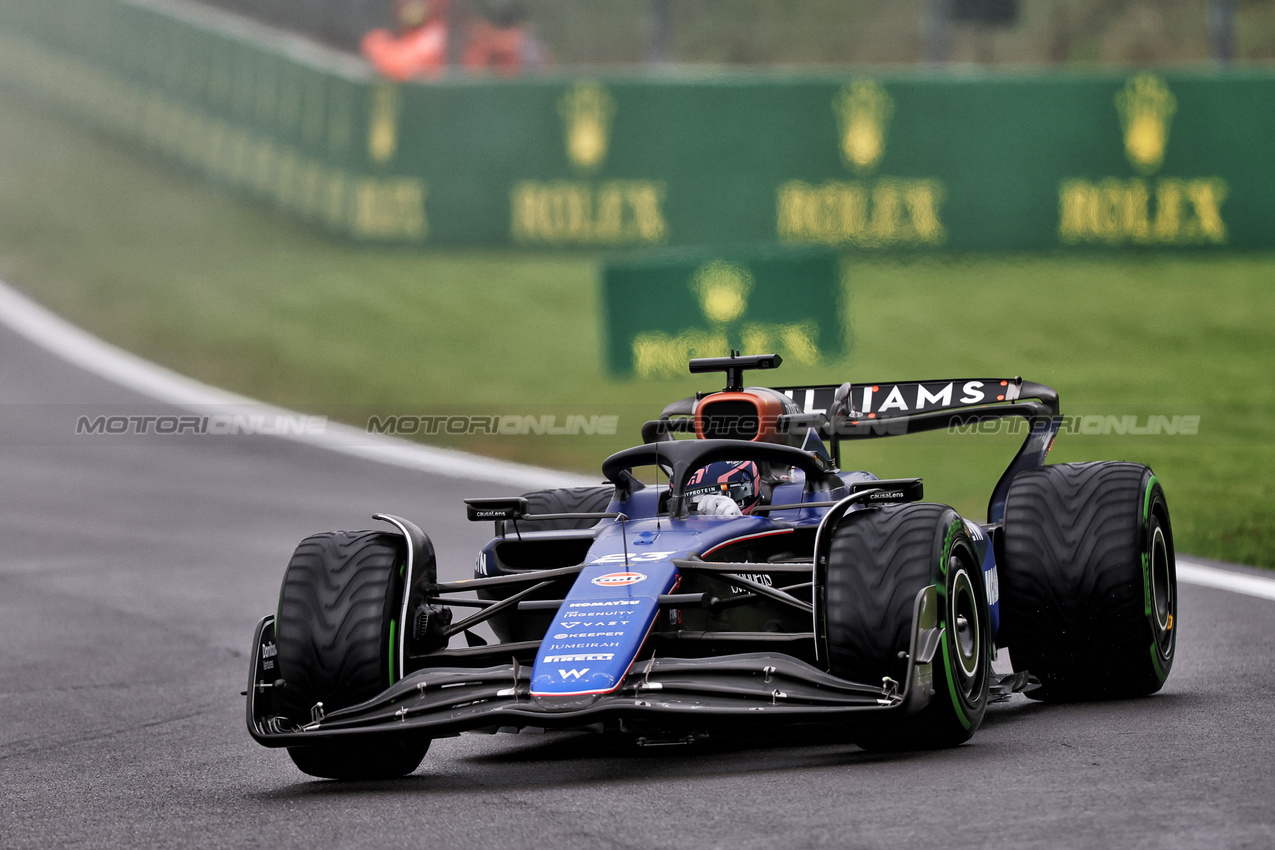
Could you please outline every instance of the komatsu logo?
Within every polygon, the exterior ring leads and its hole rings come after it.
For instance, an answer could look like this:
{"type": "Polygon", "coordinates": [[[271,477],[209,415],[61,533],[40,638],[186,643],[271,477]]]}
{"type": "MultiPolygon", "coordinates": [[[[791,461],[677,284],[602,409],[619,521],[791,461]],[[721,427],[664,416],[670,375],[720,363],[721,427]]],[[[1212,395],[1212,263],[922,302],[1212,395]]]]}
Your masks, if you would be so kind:
{"type": "Polygon", "coordinates": [[[591,601],[589,602],[574,602],[569,604],[569,608],[602,607],[639,605],[642,600],[634,599],[623,599],[621,600],[591,601]]]}

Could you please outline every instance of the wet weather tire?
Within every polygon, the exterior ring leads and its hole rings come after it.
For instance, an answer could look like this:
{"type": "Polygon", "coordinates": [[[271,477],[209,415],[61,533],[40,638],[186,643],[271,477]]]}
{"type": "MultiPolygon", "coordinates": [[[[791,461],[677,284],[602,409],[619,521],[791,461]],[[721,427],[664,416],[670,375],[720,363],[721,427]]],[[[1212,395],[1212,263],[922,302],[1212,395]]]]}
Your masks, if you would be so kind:
{"type": "Polygon", "coordinates": [[[1041,680],[1041,687],[1028,695],[1041,699],[1068,700],[1143,696],[1160,690],[1170,672],[1175,650],[1177,595],[1173,538],[1165,494],[1149,467],[1120,461],[1050,465],[1018,474],[1008,491],[1004,527],[1004,563],[1000,573],[1002,632],[1016,670],[1029,670],[1041,680]]]}
{"type": "Polygon", "coordinates": [[[944,631],[933,662],[934,693],[925,708],[911,716],[871,722],[851,734],[864,749],[904,749],[949,747],[968,741],[981,723],[987,703],[990,678],[990,624],[982,575],[974,545],[958,514],[949,507],[931,503],[865,509],[845,515],[832,535],[823,590],[824,635],[830,672],[849,680],[874,685],[889,677],[904,689],[917,594],[933,584],[938,590],[938,625],[944,631]]]}
{"type": "MultiPolygon", "coordinates": [[[[588,487],[551,489],[525,493],[529,514],[598,513],[604,512],[614,498],[615,490],[613,484],[588,487]]],[[[546,613],[525,614],[515,611],[506,611],[492,617],[488,624],[501,642],[521,642],[541,639],[552,620],[552,612],[546,613]]],[[[602,521],[596,518],[547,520],[496,520],[495,525],[496,536],[514,536],[524,532],[570,530],[588,530],[602,521]]],[[[494,601],[503,597],[500,593],[481,590],[477,593],[480,598],[494,601]]],[[[566,587],[549,590],[535,598],[552,598],[566,592],[566,587]]],[[[475,577],[482,577],[489,574],[478,572],[475,577]]]]}
{"type": "MultiPolygon", "coordinates": [[[[308,723],[320,702],[325,713],[373,698],[402,676],[396,666],[406,547],[397,534],[375,531],[322,533],[309,537],[299,544],[284,574],[275,626],[279,671],[284,683],[279,704],[286,717],[294,723],[308,723]]],[[[386,778],[408,774],[418,766],[428,747],[428,739],[367,745],[338,743],[288,749],[299,769],[314,776],[342,779],[386,778]]]]}
{"type": "Polygon", "coordinates": [[[419,767],[428,749],[429,741],[417,739],[404,740],[393,739],[368,743],[357,741],[302,747],[291,747],[287,749],[294,763],[302,772],[315,777],[348,781],[363,780],[393,779],[408,775],[419,767]]]}

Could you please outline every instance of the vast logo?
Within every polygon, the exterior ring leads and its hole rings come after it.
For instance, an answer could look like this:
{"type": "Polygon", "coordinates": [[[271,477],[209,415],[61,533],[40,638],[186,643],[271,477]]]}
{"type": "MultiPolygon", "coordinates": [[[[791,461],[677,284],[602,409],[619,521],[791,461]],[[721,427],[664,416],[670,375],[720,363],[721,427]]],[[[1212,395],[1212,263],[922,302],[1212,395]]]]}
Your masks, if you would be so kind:
{"type": "Polygon", "coordinates": [[[938,214],[945,190],[937,179],[866,178],[885,157],[889,125],[896,104],[882,85],[870,79],[855,79],[844,86],[832,100],[842,161],[861,178],[849,181],[829,181],[817,186],[798,179],[781,184],[777,193],[777,233],[781,241],[872,246],[942,243],[946,234],[938,214]]]}
{"type": "MultiPolygon", "coordinates": [[[[663,208],[667,188],[663,182],[637,179],[580,180],[519,180],[511,192],[511,234],[516,242],[563,245],[647,244],[663,242],[668,230],[663,208]]],[[[579,176],[595,176],[605,164],[611,145],[612,125],[618,109],[614,98],[601,83],[584,79],[568,90],[558,101],[558,112],[562,121],[566,159],[579,176]]]]}
{"type": "Polygon", "coordinates": [[[1220,210],[1227,194],[1227,183],[1219,177],[1183,178],[1164,176],[1152,177],[1164,164],[1172,119],[1179,105],[1163,79],[1145,72],[1130,78],[1113,99],[1122,129],[1126,158],[1140,176],[1132,178],[1107,177],[1094,181],[1081,178],[1062,181],[1059,192],[1059,238],[1066,244],[1224,244],[1227,240],[1227,229],[1220,210]]]}
{"type": "Polygon", "coordinates": [[[625,586],[634,584],[646,580],[647,576],[644,574],[636,572],[618,572],[596,577],[591,580],[592,584],[605,587],[614,586],[625,586]]]}

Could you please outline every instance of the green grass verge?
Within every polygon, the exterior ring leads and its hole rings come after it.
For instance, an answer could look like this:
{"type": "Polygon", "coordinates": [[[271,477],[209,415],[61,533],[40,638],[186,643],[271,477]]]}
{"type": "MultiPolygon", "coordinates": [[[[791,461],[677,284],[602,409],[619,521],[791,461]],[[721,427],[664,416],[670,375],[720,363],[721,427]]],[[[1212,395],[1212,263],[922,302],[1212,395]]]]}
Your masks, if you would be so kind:
{"type": "MultiPolygon", "coordinates": [[[[614,379],[603,374],[596,288],[598,256],[487,251],[419,251],[369,248],[333,242],[0,95],[0,275],[53,309],[108,340],[194,377],[258,398],[366,426],[368,416],[413,413],[613,413],[621,416],[616,437],[476,437],[449,441],[477,452],[552,466],[595,470],[604,454],[637,441],[637,427],[670,400],[716,386],[712,378],[645,381],[614,379]]],[[[1268,255],[1171,256],[1147,253],[1083,257],[925,259],[854,263],[846,282],[853,352],[844,362],[780,370],[780,383],[1017,374],[1057,387],[1067,414],[1201,416],[1198,437],[1063,434],[1051,460],[1123,459],[1150,463],[1166,486],[1180,549],[1194,554],[1274,566],[1275,383],[1270,377],[1275,358],[1275,257],[1268,255]]],[[[1016,441],[1013,437],[925,435],[850,447],[845,465],[889,475],[923,475],[930,495],[976,517],[1016,441]]]]}

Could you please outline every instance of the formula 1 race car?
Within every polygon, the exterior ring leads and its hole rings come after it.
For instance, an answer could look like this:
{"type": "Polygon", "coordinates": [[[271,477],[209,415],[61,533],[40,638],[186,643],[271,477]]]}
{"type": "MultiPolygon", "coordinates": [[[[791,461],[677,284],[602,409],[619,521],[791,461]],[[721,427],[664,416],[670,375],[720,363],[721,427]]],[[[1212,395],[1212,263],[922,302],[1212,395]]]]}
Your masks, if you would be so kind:
{"type": "Polygon", "coordinates": [[[391,530],[319,533],[301,542],[286,569],[276,614],[262,619],[254,637],[247,705],[248,731],[264,747],[284,747],[307,775],[344,779],[396,777],[416,770],[433,738],[469,731],[576,729],[622,732],[652,741],[674,741],[721,731],[783,727],[835,728],[866,749],[938,748],[961,744],[978,729],[989,701],[1019,690],[1039,699],[1066,700],[1146,695],[1161,689],[1174,661],[1177,596],[1172,531],[1163,489],[1148,467],[1122,462],[1042,465],[1062,422],[1055,390],[1017,378],[746,389],[743,372],[778,367],[778,355],[691,360],[691,373],[726,372],[726,389],[675,402],[642,427],[643,444],[611,455],[601,465],[606,485],[466,501],[470,520],[495,522],[495,536],[479,553],[473,579],[439,582],[430,537],[406,519],[378,514],[391,530]],[[1024,417],[1028,435],[991,494],[986,522],[973,522],[944,504],[924,502],[921,478],[887,480],[839,469],[842,442],[967,425],[1007,417],[1024,417]],[[998,676],[991,663],[997,647],[1007,647],[1015,672],[998,676]],[[494,644],[472,630],[485,622],[498,640],[494,644]]]}

